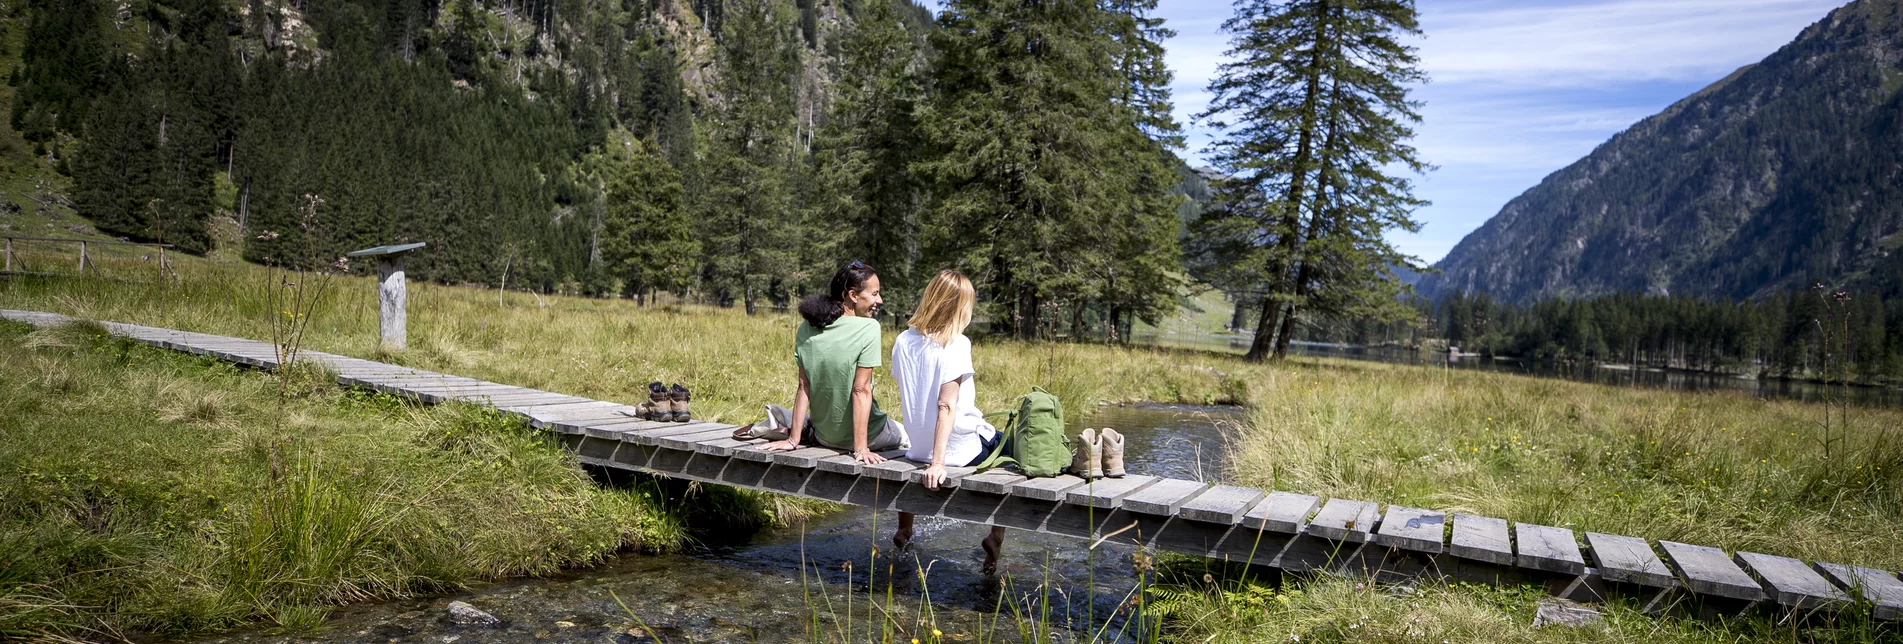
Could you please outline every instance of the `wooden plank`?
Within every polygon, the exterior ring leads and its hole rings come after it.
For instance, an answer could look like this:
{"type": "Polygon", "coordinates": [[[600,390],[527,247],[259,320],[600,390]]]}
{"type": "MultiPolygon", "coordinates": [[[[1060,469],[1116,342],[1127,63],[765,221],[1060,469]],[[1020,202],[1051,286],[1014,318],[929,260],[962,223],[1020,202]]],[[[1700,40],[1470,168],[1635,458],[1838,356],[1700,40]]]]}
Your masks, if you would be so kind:
{"type": "Polygon", "coordinates": [[[668,435],[658,439],[656,444],[663,448],[693,451],[699,451],[699,444],[703,441],[724,438],[730,440],[731,428],[717,426],[701,432],[668,435]]]}
{"type": "Polygon", "coordinates": [[[730,457],[735,449],[748,445],[748,441],[742,441],[731,438],[731,432],[700,441],[695,447],[696,450],[706,454],[725,458],[730,457]]]}
{"type": "Polygon", "coordinates": [[[527,414],[532,412],[543,413],[557,413],[585,409],[596,409],[617,406],[620,404],[552,394],[555,398],[544,400],[526,400],[497,404],[493,404],[497,409],[527,414]]]}
{"type": "Polygon", "coordinates": [[[604,423],[589,424],[575,427],[576,432],[591,436],[612,436],[618,439],[622,433],[633,431],[642,431],[673,426],[673,424],[659,421],[625,421],[627,422],[604,423]]]}
{"type": "Polygon", "coordinates": [[[1177,515],[1186,519],[1226,525],[1234,524],[1267,495],[1260,489],[1226,485],[1216,485],[1184,502],[1177,509],[1177,515]]]}
{"type": "Polygon", "coordinates": [[[828,447],[814,446],[791,451],[772,453],[772,461],[777,464],[808,469],[813,469],[819,459],[841,455],[841,451],[828,447]]]}
{"type": "Polygon", "coordinates": [[[1432,554],[1442,553],[1446,524],[1446,515],[1440,512],[1390,505],[1380,524],[1379,531],[1373,535],[1374,542],[1379,545],[1432,554]]]}
{"type": "Polygon", "coordinates": [[[1084,483],[1083,479],[1069,475],[1061,475],[1053,477],[1032,478],[1012,484],[1006,489],[1009,495],[1042,501],[1056,502],[1063,499],[1067,491],[1084,483]]]}
{"type": "Polygon", "coordinates": [[[1461,513],[1453,515],[1452,533],[1447,552],[1456,557],[1502,566],[1512,565],[1513,553],[1510,539],[1508,522],[1502,519],[1461,513]]]}
{"type": "Polygon", "coordinates": [[[1163,516],[1173,515],[1186,503],[1198,497],[1208,489],[1207,483],[1176,479],[1162,479],[1131,494],[1125,496],[1121,501],[1119,508],[1124,511],[1163,516]]]}
{"type": "Polygon", "coordinates": [[[820,459],[815,466],[819,470],[829,472],[854,476],[861,475],[864,465],[850,454],[838,454],[831,457],[820,459]]]}
{"type": "Polygon", "coordinates": [[[1659,545],[1665,553],[1667,559],[1678,571],[1692,591],[1701,594],[1750,601],[1761,601],[1767,599],[1764,589],[1719,549],[1710,547],[1660,540],[1659,545]]]}
{"type": "Polygon", "coordinates": [[[1870,568],[1820,562],[1815,565],[1837,586],[1871,603],[1874,618],[1887,621],[1903,620],[1903,581],[1885,571],[1870,568]]]}
{"type": "Polygon", "coordinates": [[[1160,480],[1152,476],[1131,474],[1118,479],[1098,479],[1072,489],[1066,493],[1065,502],[1072,504],[1101,509],[1114,509],[1119,507],[1123,498],[1160,480]]]}
{"type": "Polygon", "coordinates": [[[1564,528],[1515,522],[1514,527],[1514,537],[1517,545],[1515,563],[1518,567],[1570,575],[1580,575],[1585,573],[1584,559],[1574,531],[1564,528]]]}
{"type": "Polygon", "coordinates": [[[1669,588],[1678,586],[1676,578],[1654,551],[1646,540],[1640,538],[1591,532],[1586,532],[1585,537],[1602,578],[1610,582],[1635,584],[1650,587],[1669,588]]]}
{"type": "Polygon", "coordinates": [[[1285,534],[1299,534],[1304,532],[1311,518],[1320,506],[1320,499],[1315,496],[1278,491],[1271,492],[1263,502],[1258,504],[1243,516],[1241,524],[1253,530],[1263,530],[1285,534]]]}
{"type": "Polygon", "coordinates": [[[1009,486],[1028,479],[1015,471],[999,468],[967,476],[961,483],[961,489],[967,491],[998,495],[1007,494],[1009,486]]]}
{"type": "Polygon", "coordinates": [[[1306,528],[1307,533],[1334,541],[1357,543],[1366,542],[1377,518],[1377,506],[1373,503],[1338,498],[1328,500],[1306,528]]]}
{"type": "Polygon", "coordinates": [[[707,424],[697,423],[685,423],[651,429],[626,431],[620,434],[622,440],[647,445],[656,445],[661,437],[683,434],[704,432],[711,427],[707,424]]]}
{"type": "Polygon", "coordinates": [[[1816,570],[1799,559],[1739,551],[1733,560],[1759,581],[1772,600],[1782,605],[1809,610],[1849,601],[1849,597],[1816,570]]]}
{"type": "Polygon", "coordinates": [[[533,426],[539,428],[551,423],[572,419],[592,419],[635,418],[632,414],[637,410],[633,407],[614,403],[602,403],[604,404],[585,408],[573,407],[562,409],[547,407],[538,407],[527,412],[533,426]]]}
{"type": "Polygon", "coordinates": [[[904,482],[913,470],[920,469],[924,465],[903,458],[905,450],[895,449],[878,453],[887,459],[885,462],[873,465],[866,465],[862,467],[862,475],[869,475],[884,480],[899,481],[904,482]]]}
{"type": "MultiPolygon", "coordinates": [[[[974,473],[977,468],[968,466],[946,467],[946,479],[937,486],[941,489],[958,488],[962,479],[974,473]]],[[[923,476],[925,471],[929,468],[929,464],[922,464],[919,468],[908,473],[906,481],[924,486],[923,476]]]]}

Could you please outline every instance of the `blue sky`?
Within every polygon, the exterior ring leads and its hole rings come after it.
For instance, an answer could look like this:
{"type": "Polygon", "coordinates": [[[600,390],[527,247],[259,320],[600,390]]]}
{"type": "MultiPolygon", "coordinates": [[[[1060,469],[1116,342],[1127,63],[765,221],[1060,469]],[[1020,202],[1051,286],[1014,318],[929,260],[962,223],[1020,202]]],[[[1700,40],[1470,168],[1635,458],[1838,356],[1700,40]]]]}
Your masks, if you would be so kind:
{"type": "MultiPolygon", "coordinates": [[[[1741,67],[1762,59],[1843,2],[1832,0],[1418,0],[1424,38],[1416,43],[1430,82],[1414,94],[1426,103],[1415,141],[1425,160],[1439,168],[1417,180],[1417,195],[1434,203],[1416,214],[1425,225],[1419,234],[1397,233],[1390,237],[1402,250],[1432,263],[1512,199],[1548,174],[1580,158],[1614,134],[1741,67]]],[[[1212,133],[1188,119],[1207,104],[1205,86],[1223,59],[1228,37],[1219,30],[1232,8],[1227,0],[1160,0],[1158,12],[1179,35],[1167,43],[1179,119],[1191,126],[1187,156],[1198,165],[1212,133]]]]}

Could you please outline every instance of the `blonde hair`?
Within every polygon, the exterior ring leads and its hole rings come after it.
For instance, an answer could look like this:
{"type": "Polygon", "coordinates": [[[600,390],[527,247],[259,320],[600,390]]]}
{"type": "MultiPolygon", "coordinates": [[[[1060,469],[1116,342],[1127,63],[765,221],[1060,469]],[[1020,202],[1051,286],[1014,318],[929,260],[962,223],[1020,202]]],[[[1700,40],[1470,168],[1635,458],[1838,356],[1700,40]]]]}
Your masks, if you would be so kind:
{"type": "Polygon", "coordinates": [[[953,338],[964,331],[972,319],[975,302],[975,291],[971,281],[964,275],[954,270],[943,270],[932,278],[926,287],[916,310],[907,322],[910,327],[925,335],[941,346],[948,346],[953,338]]]}

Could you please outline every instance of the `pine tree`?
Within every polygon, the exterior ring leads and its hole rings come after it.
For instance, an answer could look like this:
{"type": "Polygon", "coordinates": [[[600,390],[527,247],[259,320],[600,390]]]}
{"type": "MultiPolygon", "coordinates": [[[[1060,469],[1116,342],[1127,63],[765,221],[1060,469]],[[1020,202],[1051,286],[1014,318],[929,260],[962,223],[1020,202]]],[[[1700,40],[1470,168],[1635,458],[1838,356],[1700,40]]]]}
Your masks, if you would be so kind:
{"type": "Polygon", "coordinates": [[[1416,229],[1408,214],[1422,203],[1411,196],[1411,182],[1391,174],[1396,166],[1418,172],[1427,169],[1407,144],[1418,105],[1407,97],[1406,85],[1423,80],[1413,50],[1397,38],[1419,32],[1412,0],[1246,0],[1223,26],[1232,35],[1230,57],[1209,87],[1215,98],[1201,116],[1225,132],[1215,145],[1214,162],[1232,177],[1222,183],[1224,211],[1205,227],[1221,235],[1222,260],[1262,266],[1258,276],[1268,291],[1260,300],[1261,318],[1248,357],[1255,360],[1283,356],[1305,306],[1327,316],[1374,310],[1404,313],[1388,305],[1398,293],[1390,267],[1415,263],[1390,247],[1382,236],[1391,228],[1416,229]]]}
{"type": "Polygon", "coordinates": [[[603,172],[605,180],[601,255],[609,274],[624,281],[624,292],[646,299],[658,290],[679,290],[692,279],[700,253],[700,243],[693,238],[690,214],[684,207],[680,173],[666,162],[657,145],[621,132],[612,133],[605,151],[592,160],[603,172]]]}

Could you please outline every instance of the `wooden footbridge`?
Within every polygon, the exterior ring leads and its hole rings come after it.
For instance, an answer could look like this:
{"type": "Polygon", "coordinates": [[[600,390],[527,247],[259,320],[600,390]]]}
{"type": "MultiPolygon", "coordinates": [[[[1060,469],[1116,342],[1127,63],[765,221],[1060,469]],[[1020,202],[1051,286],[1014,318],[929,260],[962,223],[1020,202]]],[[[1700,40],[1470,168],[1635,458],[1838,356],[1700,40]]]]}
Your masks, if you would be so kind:
{"type": "MultiPolygon", "coordinates": [[[[1138,475],[1088,481],[1069,476],[1029,479],[1006,471],[954,468],[942,489],[928,490],[918,480],[923,467],[887,451],[885,464],[865,466],[837,450],[815,447],[780,453],[757,450],[758,441],[734,441],[731,425],[709,422],[670,423],[637,420],[631,406],[306,350],[298,355],[331,370],[339,382],[431,404],[459,401],[490,406],[552,433],[585,464],[1096,540],[1101,539],[1294,571],[1331,571],[1386,580],[1436,576],[1496,583],[1540,583],[1562,597],[1590,601],[1617,594],[1639,597],[1649,608],[1726,614],[1757,608],[1803,612],[1834,609],[1864,601],[1879,620],[1903,620],[1903,579],[1890,571],[1615,535],[1362,501],[1138,475]]],[[[103,323],[110,332],[142,343],[267,369],[278,367],[278,352],[272,343],[118,323],[103,323]]],[[[57,314],[0,310],[0,317],[42,326],[69,322],[57,314]]]]}

